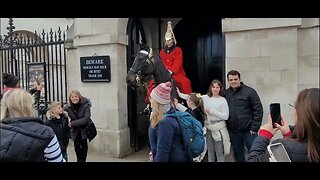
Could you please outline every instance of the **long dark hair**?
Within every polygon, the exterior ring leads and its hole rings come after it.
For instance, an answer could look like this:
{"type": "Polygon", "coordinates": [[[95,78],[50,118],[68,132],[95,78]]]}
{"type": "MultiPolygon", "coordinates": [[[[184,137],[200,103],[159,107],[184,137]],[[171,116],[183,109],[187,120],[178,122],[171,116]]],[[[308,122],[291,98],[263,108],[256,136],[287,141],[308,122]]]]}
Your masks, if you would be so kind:
{"type": "Polygon", "coordinates": [[[309,160],[315,162],[319,162],[320,160],[320,109],[319,105],[320,99],[320,88],[312,88],[310,89],[306,89],[301,91],[298,96],[295,105],[297,116],[297,120],[295,128],[293,132],[292,138],[307,143],[307,153],[309,160]]]}
{"type": "Polygon", "coordinates": [[[208,89],[207,95],[210,97],[214,96],[213,95],[212,90],[212,86],[213,88],[214,83],[217,83],[220,88],[220,90],[219,95],[223,97],[224,97],[225,93],[224,94],[224,89],[222,84],[221,81],[220,81],[216,79],[214,79],[211,83],[208,89]]]}

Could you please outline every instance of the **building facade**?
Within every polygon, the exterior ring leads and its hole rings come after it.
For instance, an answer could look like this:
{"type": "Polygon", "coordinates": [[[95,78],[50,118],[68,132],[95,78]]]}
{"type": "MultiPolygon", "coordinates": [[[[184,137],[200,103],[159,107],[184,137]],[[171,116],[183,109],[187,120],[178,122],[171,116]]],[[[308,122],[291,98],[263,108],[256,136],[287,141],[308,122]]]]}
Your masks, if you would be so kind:
{"type": "MultiPolygon", "coordinates": [[[[167,21],[172,21],[178,42],[183,46],[184,59],[187,59],[184,65],[187,75],[191,76],[189,72],[196,71],[198,79],[191,79],[196,91],[205,91],[211,78],[217,78],[223,81],[227,88],[226,73],[233,68],[240,71],[242,81],[257,90],[264,108],[264,122],[268,113],[268,105],[273,102],[280,102],[283,114],[290,120],[290,114],[288,104],[294,101],[299,91],[309,87],[319,87],[319,18],[244,18],[206,19],[205,22],[200,19],[193,20],[178,18],[95,18],[55,19],[48,20],[44,19],[34,19],[34,20],[14,18],[15,30],[40,31],[44,28],[63,26],[69,25],[65,47],[67,51],[67,80],[68,90],[77,89],[86,97],[90,98],[93,104],[91,111],[92,117],[98,129],[98,136],[90,144],[89,150],[113,157],[123,157],[133,152],[130,122],[132,115],[128,107],[133,105],[128,103],[129,99],[126,79],[126,75],[132,61],[132,56],[137,50],[137,44],[145,43],[159,52],[164,42],[164,36],[167,21]],[[100,56],[110,56],[110,82],[81,82],[80,58],[89,56],[93,57],[100,56]],[[207,74],[202,74],[201,70],[195,71],[192,65],[193,59],[197,59],[198,64],[196,69],[208,67],[216,68],[213,73],[207,68],[207,74]],[[189,42],[185,39],[191,38],[192,34],[199,34],[195,41],[189,42]],[[198,52],[200,48],[205,49],[204,54],[198,52]],[[195,83],[205,78],[209,79],[200,83],[195,83]],[[193,49],[197,49],[197,53],[189,53],[193,49]],[[207,26],[200,26],[207,23],[207,26]]],[[[1,34],[6,34],[7,19],[1,18],[1,34]]]]}

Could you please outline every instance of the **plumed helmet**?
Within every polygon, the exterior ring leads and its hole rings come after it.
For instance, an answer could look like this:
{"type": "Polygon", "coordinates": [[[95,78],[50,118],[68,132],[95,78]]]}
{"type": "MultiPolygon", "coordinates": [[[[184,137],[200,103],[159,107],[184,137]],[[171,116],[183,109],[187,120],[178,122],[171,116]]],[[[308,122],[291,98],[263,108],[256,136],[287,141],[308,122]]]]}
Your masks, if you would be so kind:
{"type": "Polygon", "coordinates": [[[171,21],[168,21],[167,30],[165,34],[165,39],[166,41],[172,39],[173,39],[175,44],[177,44],[177,42],[173,32],[172,25],[171,21]]]}

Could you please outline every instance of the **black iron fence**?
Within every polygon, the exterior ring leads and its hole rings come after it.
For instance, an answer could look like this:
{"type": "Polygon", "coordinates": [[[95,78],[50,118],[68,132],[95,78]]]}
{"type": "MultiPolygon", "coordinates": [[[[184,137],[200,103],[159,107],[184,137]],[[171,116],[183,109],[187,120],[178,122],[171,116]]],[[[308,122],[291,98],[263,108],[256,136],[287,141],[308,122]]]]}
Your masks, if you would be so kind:
{"type": "MultiPolygon", "coordinates": [[[[61,30],[60,26],[57,31],[53,31],[51,27],[50,32],[41,31],[42,33],[23,31],[13,31],[14,27],[12,22],[9,17],[8,35],[0,36],[0,56],[2,72],[10,73],[16,75],[20,80],[20,87],[28,90],[37,84],[42,83],[44,88],[41,93],[40,100],[40,106],[45,110],[47,109],[47,105],[52,101],[58,101],[62,103],[67,103],[67,92],[66,69],[66,49],[64,48],[64,44],[66,37],[66,32],[61,30]]],[[[1,83],[1,89],[3,89],[3,85],[1,83]]]]}

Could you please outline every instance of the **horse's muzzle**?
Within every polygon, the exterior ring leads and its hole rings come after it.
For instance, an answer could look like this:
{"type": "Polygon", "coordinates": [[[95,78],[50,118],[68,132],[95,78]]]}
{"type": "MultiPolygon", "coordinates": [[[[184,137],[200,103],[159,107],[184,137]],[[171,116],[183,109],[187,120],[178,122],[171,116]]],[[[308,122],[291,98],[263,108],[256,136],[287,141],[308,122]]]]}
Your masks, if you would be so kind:
{"type": "Polygon", "coordinates": [[[134,73],[130,70],[127,74],[126,76],[126,80],[127,84],[134,85],[136,84],[136,74],[134,73]]]}

